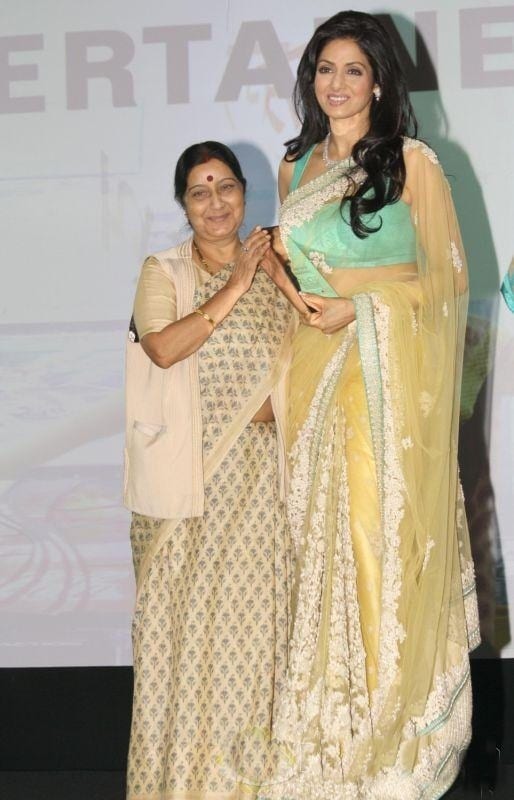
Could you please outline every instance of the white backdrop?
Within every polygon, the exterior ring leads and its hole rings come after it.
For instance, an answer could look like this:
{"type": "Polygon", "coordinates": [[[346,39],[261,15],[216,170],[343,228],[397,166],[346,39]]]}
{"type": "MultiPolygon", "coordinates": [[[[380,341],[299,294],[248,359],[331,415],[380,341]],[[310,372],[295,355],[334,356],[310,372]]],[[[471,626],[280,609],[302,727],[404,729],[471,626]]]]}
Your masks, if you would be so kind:
{"type": "MultiPolygon", "coordinates": [[[[129,515],[121,506],[122,400],[123,352],[137,274],[145,254],[177,242],[187,234],[183,215],[172,200],[171,180],[176,159],[185,146],[204,139],[221,139],[237,151],[249,182],[247,227],[275,222],[277,201],[274,178],[285,140],[298,130],[289,99],[299,56],[317,21],[342,8],[332,0],[288,3],[209,0],[187,2],[100,0],[4,0],[1,13],[0,64],[0,239],[2,246],[0,425],[0,666],[130,664],[130,622],[134,590],[128,538],[129,515]]],[[[508,607],[514,608],[514,545],[512,489],[514,438],[514,318],[499,299],[498,285],[513,256],[514,112],[514,4],[481,0],[403,0],[384,7],[360,1],[358,9],[390,14],[411,61],[412,98],[421,122],[421,134],[436,149],[451,180],[471,266],[472,299],[463,408],[474,506],[476,550],[483,563],[485,630],[495,651],[514,657],[508,629],[508,607]]]]}

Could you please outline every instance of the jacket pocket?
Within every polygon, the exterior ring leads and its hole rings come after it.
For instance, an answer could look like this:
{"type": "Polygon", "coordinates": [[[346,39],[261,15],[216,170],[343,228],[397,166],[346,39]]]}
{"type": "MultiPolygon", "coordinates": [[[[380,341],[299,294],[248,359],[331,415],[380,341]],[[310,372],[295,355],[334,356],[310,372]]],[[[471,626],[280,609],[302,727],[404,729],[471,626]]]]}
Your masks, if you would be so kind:
{"type": "Polygon", "coordinates": [[[136,420],[133,425],[126,452],[125,495],[126,503],[130,509],[151,516],[158,517],[162,516],[162,507],[163,501],[173,489],[174,473],[172,462],[172,447],[168,426],[144,422],[136,420]]]}
{"type": "Polygon", "coordinates": [[[133,431],[137,431],[145,436],[150,438],[154,438],[167,431],[167,426],[143,422],[135,420],[133,424],[133,431]]]}

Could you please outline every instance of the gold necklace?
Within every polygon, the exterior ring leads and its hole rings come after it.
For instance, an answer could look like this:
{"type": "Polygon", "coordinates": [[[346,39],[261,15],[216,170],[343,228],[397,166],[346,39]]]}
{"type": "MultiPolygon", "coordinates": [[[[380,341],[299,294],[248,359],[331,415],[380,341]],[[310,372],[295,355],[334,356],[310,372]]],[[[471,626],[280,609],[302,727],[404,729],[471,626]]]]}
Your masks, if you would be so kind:
{"type": "Polygon", "coordinates": [[[221,266],[219,270],[213,271],[213,267],[206,261],[202,253],[195,240],[192,240],[192,245],[202,265],[210,275],[216,275],[220,271],[226,268],[233,268],[235,264],[235,261],[227,262],[221,266]]]}

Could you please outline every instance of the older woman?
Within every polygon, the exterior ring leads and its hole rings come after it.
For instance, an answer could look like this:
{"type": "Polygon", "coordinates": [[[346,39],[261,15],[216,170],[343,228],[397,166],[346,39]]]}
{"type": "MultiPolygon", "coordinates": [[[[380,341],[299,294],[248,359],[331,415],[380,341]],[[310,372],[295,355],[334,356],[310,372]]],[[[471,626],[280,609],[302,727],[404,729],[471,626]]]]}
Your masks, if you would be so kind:
{"type": "Polygon", "coordinates": [[[295,768],[295,779],[264,788],[260,796],[284,800],[433,800],[442,796],[454,780],[471,733],[471,693],[468,651],[479,642],[474,576],[457,466],[457,440],[460,382],[467,301],[467,281],[465,257],[448,183],[434,151],[415,137],[416,125],[403,73],[389,35],[374,15],[344,10],[318,26],[299,63],[295,97],[303,128],[289,145],[279,173],[281,197],[280,234],[306,302],[315,312],[294,338],[291,376],[290,425],[291,483],[288,507],[296,565],[287,687],[276,731],[288,773],[295,768]]]}
{"type": "MultiPolygon", "coordinates": [[[[287,622],[288,548],[283,502],[285,479],[284,434],[284,387],[292,320],[291,307],[267,275],[256,268],[269,249],[269,233],[257,228],[241,243],[238,232],[243,221],[246,183],[235,155],[221,143],[206,142],[189,147],[180,157],[175,172],[175,192],[192,228],[192,237],[175,248],[153,255],[144,262],[136,293],[132,332],[127,347],[127,409],[125,501],[133,512],[131,538],[137,585],[137,599],[133,629],[135,687],[128,771],[128,799],[227,798],[235,796],[237,739],[243,731],[270,728],[274,712],[274,700],[285,666],[287,622]]],[[[244,764],[252,772],[251,760],[244,764]]]]}

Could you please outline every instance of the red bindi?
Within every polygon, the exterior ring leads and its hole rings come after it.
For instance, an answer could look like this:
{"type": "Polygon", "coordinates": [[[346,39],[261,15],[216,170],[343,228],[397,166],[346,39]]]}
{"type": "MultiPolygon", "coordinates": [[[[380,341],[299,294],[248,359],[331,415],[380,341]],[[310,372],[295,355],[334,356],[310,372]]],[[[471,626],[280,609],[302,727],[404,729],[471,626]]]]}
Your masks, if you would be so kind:
{"type": "Polygon", "coordinates": [[[207,175],[207,176],[206,180],[210,182],[213,181],[213,176],[211,175],[207,175]]]}

